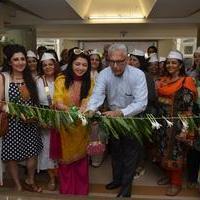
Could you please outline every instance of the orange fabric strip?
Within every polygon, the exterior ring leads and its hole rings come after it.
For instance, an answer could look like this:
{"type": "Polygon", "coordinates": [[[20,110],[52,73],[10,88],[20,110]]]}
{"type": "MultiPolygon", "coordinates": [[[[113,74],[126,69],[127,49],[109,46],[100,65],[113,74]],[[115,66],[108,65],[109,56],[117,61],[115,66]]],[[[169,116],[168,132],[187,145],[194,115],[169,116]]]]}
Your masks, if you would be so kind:
{"type": "Polygon", "coordinates": [[[177,92],[182,86],[192,91],[194,95],[195,99],[197,96],[197,89],[194,80],[193,81],[192,77],[182,77],[174,82],[170,81],[170,79],[166,77],[163,78],[159,80],[161,81],[158,81],[157,88],[158,96],[173,96],[175,92],[177,92]]]}

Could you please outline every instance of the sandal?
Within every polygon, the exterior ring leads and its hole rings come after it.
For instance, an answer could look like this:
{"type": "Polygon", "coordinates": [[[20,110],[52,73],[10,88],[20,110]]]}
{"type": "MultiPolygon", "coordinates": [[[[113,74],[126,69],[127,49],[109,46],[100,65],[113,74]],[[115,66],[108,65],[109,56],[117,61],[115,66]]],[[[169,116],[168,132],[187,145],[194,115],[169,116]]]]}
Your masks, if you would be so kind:
{"type": "Polygon", "coordinates": [[[170,181],[169,177],[165,177],[167,176],[160,178],[157,182],[158,185],[167,185],[171,182],[170,181]]]}
{"type": "Polygon", "coordinates": [[[180,187],[182,186],[172,185],[168,188],[168,189],[166,193],[167,196],[176,196],[180,193],[182,188],[180,187]]]}
{"type": "Polygon", "coordinates": [[[145,174],[145,168],[140,166],[140,168],[139,166],[136,170],[136,175],[135,173],[134,180],[135,180],[139,178],[145,174]]]}
{"type": "Polygon", "coordinates": [[[28,191],[31,192],[36,192],[41,193],[42,192],[42,188],[39,186],[35,184],[29,184],[25,181],[23,185],[23,188],[28,191]]]}
{"type": "Polygon", "coordinates": [[[19,188],[18,187],[14,187],[14,190],[17,192],[23,192],[23,187],[19,188]]]}
{"type": "Polygon", "coordinates": [[[55,191],[56,189],[56,184],[51,182],[49,182],[47,186],[48,190],[51,191],[55,191]]]}

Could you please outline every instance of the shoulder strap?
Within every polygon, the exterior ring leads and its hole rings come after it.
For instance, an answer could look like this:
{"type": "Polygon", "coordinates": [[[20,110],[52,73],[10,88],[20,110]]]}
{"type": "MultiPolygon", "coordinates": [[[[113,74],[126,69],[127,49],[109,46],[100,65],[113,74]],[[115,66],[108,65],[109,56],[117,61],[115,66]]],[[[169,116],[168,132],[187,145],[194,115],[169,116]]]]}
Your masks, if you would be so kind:
{"type": "Polygon", "coordinates": [[[1,73],[1,74],[3,81],[4,94],[4,96],[2,100],[5,101],[5,77],[3,73],[1,73]]]}
{"type": "Polygon", "coordinates": [[[48,87],[48,84],[45,77],[43,76],[41,76],[41,77],[43,81],[44,86],[47,87],[48,87]]]}
{"type": "Polygon", "coordinates": [[[42,78],[45,90],[45,91],[49,105],[50,107],[52,104],[52,100],[50,95],[50,91],[48,85],[48,84],[45,77],[44,76],[40,77],[42,78]]]}
{"type": "Polygon", "coordinates": [[[10,77],[9,73],[3,72],[5,73],[1,73],[4,74],[5,80],[5,101],[9,101],[9,95],[8,90],[9,92],[10,77]]]}
{"type": "Polygon", "coordinates": [[[4,86],[4,99],[5,101],[9,101],[9,94],[8,93],[10,81],[10,77],[8,73],[4,72],[1,73],[1,74],[3,78],[4,86]]]}

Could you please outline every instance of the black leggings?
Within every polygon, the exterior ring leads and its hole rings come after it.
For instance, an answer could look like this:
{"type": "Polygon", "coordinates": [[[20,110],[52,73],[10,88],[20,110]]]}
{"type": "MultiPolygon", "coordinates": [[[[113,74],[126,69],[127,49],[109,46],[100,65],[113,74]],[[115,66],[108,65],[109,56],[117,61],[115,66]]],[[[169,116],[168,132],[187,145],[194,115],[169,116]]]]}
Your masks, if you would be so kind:
{"type": "Polygon", "coordinates": [[[200,166],[200,152],[194,149],[192,149],[188,151],[187,158],[187,169],[188,181],[194,183],[196,183],[198,178],[198,173],[200,166]]]}

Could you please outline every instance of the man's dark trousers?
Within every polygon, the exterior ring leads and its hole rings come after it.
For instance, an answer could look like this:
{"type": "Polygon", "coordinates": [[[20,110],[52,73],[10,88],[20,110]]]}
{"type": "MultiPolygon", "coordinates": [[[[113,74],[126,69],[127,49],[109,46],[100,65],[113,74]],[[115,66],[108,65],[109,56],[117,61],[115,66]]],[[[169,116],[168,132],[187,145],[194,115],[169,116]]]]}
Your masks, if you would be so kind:
{"type": "Polygon", "coordinates": [[[113,180],[113,182],[118,183],[122,186],[121,187],[120,193],[122,193],[122,196],[127,196],[125,197],[131,196],[131,191],[133,178],[135,174],[136,169],[140,160],[140,158],[142,151],[142,146],[136,138],[136,137],[128,135],[127,136],[123,135],[122,135],[118,137],[120,138],[118,139],[117,139],[112,136],[111,135],[110,142],[110,149],[112,160],[113,180]]]}

